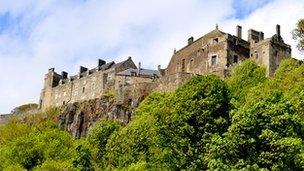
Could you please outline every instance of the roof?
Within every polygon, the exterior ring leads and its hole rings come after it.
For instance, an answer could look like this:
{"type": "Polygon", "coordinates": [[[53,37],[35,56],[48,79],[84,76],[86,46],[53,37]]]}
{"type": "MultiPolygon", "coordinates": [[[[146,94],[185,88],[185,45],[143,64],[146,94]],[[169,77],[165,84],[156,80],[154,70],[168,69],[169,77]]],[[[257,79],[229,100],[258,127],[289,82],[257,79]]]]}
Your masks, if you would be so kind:
{"type": "Polygon", "coordinates": [[[160,72],[157,70],[153,70],[145,69],[141,68],[140,70],[131,68],[127,69],[121,72],[117,73],[117,75],[128,76],[132,76],[134,72],[136,76],[150,76],[148,77],[158,76],[158,77],[160,76],[160,72]]]}
{"type": "Polygon", "coordinates": [[[107,63],[101,66],[100,65],[100,70],[106,70],[114,66],[115,64],[115,62],[113,61],[108,63],[107,63]]]}

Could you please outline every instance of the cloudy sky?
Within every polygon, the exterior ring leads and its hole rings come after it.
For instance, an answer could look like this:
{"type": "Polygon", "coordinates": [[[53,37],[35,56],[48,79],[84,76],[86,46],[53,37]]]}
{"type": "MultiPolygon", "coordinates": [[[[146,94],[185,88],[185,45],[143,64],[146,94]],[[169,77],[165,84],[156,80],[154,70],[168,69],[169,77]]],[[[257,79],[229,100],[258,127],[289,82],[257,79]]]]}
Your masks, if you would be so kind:
{"type": "MultiPolygon", "coordinates": [[[[221,30],[235,35],[235,25],[243,25],[243,37],[247,37],[247,29],[252,28],[264,32],[266,38],[275,34],[275,24],[280,24],[284,40],[295,47],[295,43],[292,38],[290,33],[299,19],[304,17],[304,0],[189,0],[155,0],[151,1],[137,0],[28,0],[0,0],[0,67],[1,71],[0,82],[0,113],[9,113],[13,107],[30,102],[38,102],[40,91],[42,87],[44,74],[47,72],[48,68],[55,67],[58,72],[65,70],[72,74],[76,73],[80,64],[89,67],[96,66],[98,58],[119,61],[132,56],[135,62],[142,61],[142,65],[146,68],[155,68],[159,64],[166,68],[175,47],[178,49],[186,45],[186,39],[192,36],[197,38],[214,29],[217,22],[221,30]]],[[[304,58],[294,47],[293,56],[297,58],[304,58]]]]}

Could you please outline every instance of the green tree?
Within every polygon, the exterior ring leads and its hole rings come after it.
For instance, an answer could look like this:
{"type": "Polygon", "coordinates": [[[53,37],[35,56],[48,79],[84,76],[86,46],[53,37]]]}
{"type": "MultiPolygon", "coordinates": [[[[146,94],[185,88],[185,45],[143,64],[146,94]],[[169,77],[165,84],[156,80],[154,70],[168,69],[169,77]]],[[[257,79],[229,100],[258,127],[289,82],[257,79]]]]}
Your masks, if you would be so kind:
{"type": "Polygon", "coordinates": [[[303,142],[304,124],[300,117],[296,113],[292,104],[284,97],[282,92],[276,90],[272,90],[262,96],[251,97],[254,99],[249,101],[234,114],[232,119],[232,123],[224,137],[214,136],[211,143],[207,146],[209,150],[208,156],[205,156],[209,162],[210,169],[225,168],[241,170],[249,167],[258,167],[255,169],[284,170],[304,170],[303,159],[303,142]]]}
{"type": "Polygon", "coordinates": [[[163,170],[198,169],[204,169],[206,166],[202,160],[205,152],[204,146],[210,139],[211,135],[217,132],[224,133],[229,125],[228,114],[230,108],[229,101],[229,93],[227,85],[219,78],[215,76],[195,76],[186,83],[173,94],[169,93],[162,94],[158,93],[153,93],[141,104],[136,113],[136,116],[132,122],[111,137],[106,148],[108,153],[109,161],[113,166],[121,168],[126,167],[139,162],[147,162],[147,168],[154,170],[159,169],[163,170]]]}
{"type": "Polygon", "coordinates": [[[96,158],[95,160],[100,164],[104,164],[106,151],[106,145],[108,142],[109,137],[114,133],[120,129],[120,125],[118,121],[112,120],[101,120],[95,125],[94,126],[90,132],[89,132],[87,140],[92,145],[96,152],[96,158]]]}
{"type": "Polygon", "coordinates": [[[300,51],[303,51],[304,49],[304,19],[300,19],[302,20],[299,20],[297,24],[295,29],[293,30],[292,35],[293,33],[293,38],[298,41],[298,45],[297,46],[300,51]]]}
{"type": "Polygon", "coordinates": [[[241,104],[245,101],[245,97],[252,87],[254,87],[266,81],[267,80],[266,76],[265,69],[259,66],[252,60],[246,60],[242,62],[232,71],[232,74],[226,81],[232,94],[232,97],[240,104],[241,104]]]}
{"type": "Polygon", "coordinates": [[[79,144],[76,148],[77,155],[76,156],[73,160],[72,163],[72,167],[78,169],[76,170],[86,171],[90,171],[94,170],[93,166],[91,162],[91,152],[87,145],[81,144],[79,144]]]}
{"type": "Polygon", "coordinates": [[[290,59],[286,59],[282,60],[279,66],[275,72],[274,76],[276,79],[276,81],[278,81],[282,80],[292,71],[298,68],[300,65],[299,61],[295,59],[291,58],[290,59]]]}
{"type": "Polygon", "coordinates": [[[20,165],[29,170],[42,163],[44,159],[43,152],[43,150],[39,148],[40,147],[36,145],[39,143],[39,139],[37,134],[35,133],[30,133],[30,134],[23,136],[21,136],[15,139],[11,142],[10,143],[7,149],[6,155],[8,160],[7,163],[10,164],[15,165],[20,165]]]}

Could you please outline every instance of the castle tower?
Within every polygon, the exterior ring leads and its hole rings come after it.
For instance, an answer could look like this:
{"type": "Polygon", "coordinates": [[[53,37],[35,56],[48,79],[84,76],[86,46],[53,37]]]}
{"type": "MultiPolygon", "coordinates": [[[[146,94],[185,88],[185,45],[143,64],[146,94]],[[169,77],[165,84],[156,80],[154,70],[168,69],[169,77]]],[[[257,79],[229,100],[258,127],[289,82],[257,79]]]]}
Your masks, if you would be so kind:
{"type": "Polygon", "coordinates": [[[41,92],[40,97],[39,104],[40,108],[45,109],[50,106],[51,106],[52,102],[52,88],[58,85],[61,78],[61,76],[60,75],[56,73],[54,68],[50,68],[47,74],[45,74],[44,81],[44,86],[41,92]]]}
{"type": "Polygon", "coordinates": [[[281,34],[280,25],[276,25],[276,34],[269,38],[265,39],[264,38],[264,34],[263,32],[259,32],[251,29],[248,31],[248,41],[250,44],[250,57],[254,59],[259,65],[266,67],[266,73],[268,76],[272,76],[282,60],[291,57],[291,49],[290,45],[286,44],[281,36],[281,34]]]}

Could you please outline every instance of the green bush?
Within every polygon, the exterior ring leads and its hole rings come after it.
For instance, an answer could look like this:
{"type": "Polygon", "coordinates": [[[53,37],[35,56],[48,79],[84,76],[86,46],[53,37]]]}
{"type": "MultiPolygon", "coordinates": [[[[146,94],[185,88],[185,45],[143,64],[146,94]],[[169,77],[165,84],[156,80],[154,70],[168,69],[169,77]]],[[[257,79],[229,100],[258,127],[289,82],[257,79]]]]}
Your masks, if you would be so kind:
{"type": "Polygon", "coordinates": [[[95,124],[94,127],[90,131],[87,139],[90,144],[96,152],[96,158],[95,160],[102,166],[103,166],[105,158],[106,150],[106,145],[108,142],[109,137],[114,133],[120,129],[120,125],[118,121],[112,120],[102,120],[95,124]]]}

